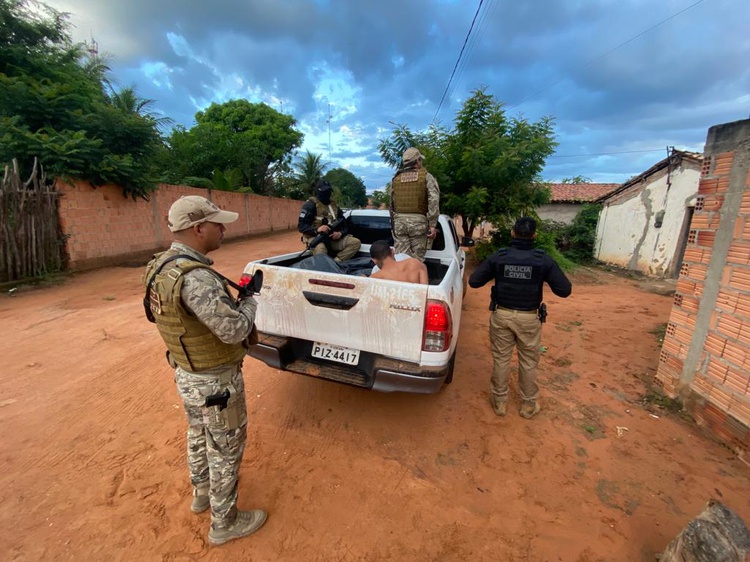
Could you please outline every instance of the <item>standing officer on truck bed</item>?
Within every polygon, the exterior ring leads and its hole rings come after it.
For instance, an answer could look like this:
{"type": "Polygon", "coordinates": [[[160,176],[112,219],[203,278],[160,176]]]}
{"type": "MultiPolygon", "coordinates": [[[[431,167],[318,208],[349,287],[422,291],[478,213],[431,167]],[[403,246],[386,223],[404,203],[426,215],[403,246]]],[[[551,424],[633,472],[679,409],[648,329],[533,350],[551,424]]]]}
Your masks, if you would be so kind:
{"type": "Polygon", "coordinates": [[[433,240],[437,233],[436,227],[439,214],[439,205],[440,193],[437,180],[423,166],[424,157],[418,149],[412,147],[405,150],[402,159],[402,166],[397,172],[392,181],[391,200],[392,232],[396,254],[405,253],[424,262],[429,240],[433,240]]]}
{"type": "Polygon", "coordinates": [[[534,249],[534,239],[536,235],[536,221],[528,216],[517,220],[511,234],[513,239],[509,248],[503,248],[485,260],[470,277],[469,284],[474,289],[494,280],[491,299],[490,338],[494,363],[491,379],[491,403],[494,411],[499,417],[507,414],[508,383],[512,351],[516,346],[518,357],[519,392],[522,402],[519,414],[528,420],[540,411],[539,399],[539,389],[536,382],[540,351],[542,324],[546,315],[546,306],[542,304],[544,282],[548,284],[555,295],[566,299],[571,293],[572,285],[556,262],[541,249],[534,249]]]}

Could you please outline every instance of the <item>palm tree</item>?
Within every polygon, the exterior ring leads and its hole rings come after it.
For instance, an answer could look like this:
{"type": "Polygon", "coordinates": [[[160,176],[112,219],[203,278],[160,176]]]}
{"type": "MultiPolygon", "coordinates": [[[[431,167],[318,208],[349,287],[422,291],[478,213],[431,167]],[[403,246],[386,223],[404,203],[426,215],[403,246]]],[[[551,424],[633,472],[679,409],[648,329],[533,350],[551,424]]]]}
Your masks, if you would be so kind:
{"type": "Polygon", "coordinates": [[[137,94],[135,86],[129,86],[116,91],[112,88],[109,96],[110,102],[113,106],[128,114],[137,114],[148,119],[153,121],[159,127],[167,127],[175,123],[171,118],[160,116],[160,113],[152,109],[157,101],[152,99],[140,98],[137,94]]]}
{"type": "Polygon", "coordinates": [[[322,155],[316,155],[307,150],[305,155],[300,157],[298,161],[293,165],[295,171],[294,178],[295,182],[304,190],[308,193],[311,193],[318,179],[322,177],[324,172],[329,165],[322,162],[322,155]]]}
{"type": "Polygon", "coordinates": [[[243,176],[240,168],[234,168],[223,171],[214,168],[211,178],[189,176],[181,180],[187,185],[222,191],[247,192],[251,192],[250,188],[241,188],[243,176]]]}

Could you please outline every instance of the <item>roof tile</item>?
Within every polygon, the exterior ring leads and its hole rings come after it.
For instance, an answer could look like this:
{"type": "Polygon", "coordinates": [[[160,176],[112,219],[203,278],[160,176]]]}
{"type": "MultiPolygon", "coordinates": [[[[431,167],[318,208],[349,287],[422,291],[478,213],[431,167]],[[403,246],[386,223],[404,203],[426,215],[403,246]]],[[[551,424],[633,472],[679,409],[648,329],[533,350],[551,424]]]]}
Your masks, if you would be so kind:
{"type": "Polygon", "coordinates": [[[615,190],[621,184],[613,183],[586,183],[574,184],[550,183],[551,193],[551,203],[588,202],[593,201],[615,190]]]}

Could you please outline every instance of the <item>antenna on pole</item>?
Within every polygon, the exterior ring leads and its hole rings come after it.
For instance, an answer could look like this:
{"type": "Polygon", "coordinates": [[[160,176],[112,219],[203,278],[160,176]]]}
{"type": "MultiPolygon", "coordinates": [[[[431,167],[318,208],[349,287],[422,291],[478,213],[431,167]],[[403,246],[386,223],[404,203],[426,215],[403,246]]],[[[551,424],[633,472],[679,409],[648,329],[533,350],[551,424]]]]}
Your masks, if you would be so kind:
{"type": "Polygon", "coordinates": [[[97,41],[93,37],[93,33],[91,36],[91,43],[85,40],[84,42],[86,49],[89,54],[90,58],[96,58],[98,55],[98,45],[97,41]]]}

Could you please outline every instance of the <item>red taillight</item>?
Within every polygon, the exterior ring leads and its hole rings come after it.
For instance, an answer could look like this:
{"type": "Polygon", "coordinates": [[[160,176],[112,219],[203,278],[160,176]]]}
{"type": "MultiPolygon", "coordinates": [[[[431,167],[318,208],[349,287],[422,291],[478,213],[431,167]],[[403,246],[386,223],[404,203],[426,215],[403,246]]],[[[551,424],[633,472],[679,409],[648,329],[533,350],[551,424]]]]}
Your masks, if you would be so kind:
{"type": "Polygon", "coordinates": [[[248,274],[244,273],[243,274],[240,278],[238,283],[240,287],[244,288],[250,284],[253,280],[253,276],[248,274]]]}
{"type": "Polygon", "coordinates": [[[426,311],[425,324],[425,330],[434,331],[444,331],[450,326],[449,313],[443,303],[435,302],[428,302],[426,311]]]}
{"type": "Polygon", "coordinates": [[[452,335],[452,320],[450,310],[445,302],[428,299],[425,314],[424,334],[422,351],[427,351],[440,352],[449,349],[452,335]]]}

